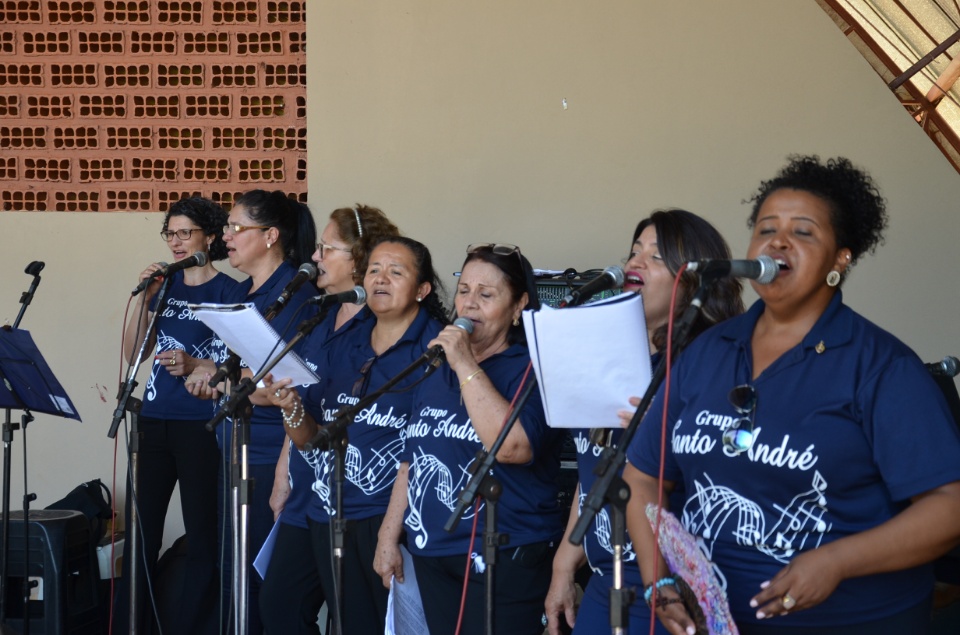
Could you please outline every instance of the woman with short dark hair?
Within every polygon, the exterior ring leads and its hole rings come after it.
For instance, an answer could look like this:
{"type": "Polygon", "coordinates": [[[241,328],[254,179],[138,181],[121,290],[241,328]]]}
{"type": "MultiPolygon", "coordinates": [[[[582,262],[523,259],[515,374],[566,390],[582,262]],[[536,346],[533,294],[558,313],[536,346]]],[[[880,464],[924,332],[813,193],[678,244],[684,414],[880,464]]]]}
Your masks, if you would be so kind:
{"type": "MultiPolygon", "coordinates": [[[[840,287],[851,266],[880,243],[887,218],[885,204],[871,177],[842,158],[827,160],[797,156],[771,180],[761,183],[749,222],[753,230],[747,257],[769,256],[780,266],[777,278],[767,285],[752,283],[760,299],[744,314],[720,324],[696,339],[676,361],[671,376],[663,486],[668,491],[682,482],[685,502],[675,512],[710,557],[726,588],[733,617],[743,635],[848,635],[926,632],[933,582],[931,561],[955,545],[960,535],[960,436],[941,394],[916,354],[901,342],[844,305],[840,287]]],[[[628,512],[629,527],[645,582],[653,583],[658,554],[644,509],[657,501],[664,390],[660,390],[630,447],[624,477],[633,491],[628,512]]],[[[656,616],[672,634],[692,633],[693,622],[681,603],[663,559],[659,559],[656,616]]]]}

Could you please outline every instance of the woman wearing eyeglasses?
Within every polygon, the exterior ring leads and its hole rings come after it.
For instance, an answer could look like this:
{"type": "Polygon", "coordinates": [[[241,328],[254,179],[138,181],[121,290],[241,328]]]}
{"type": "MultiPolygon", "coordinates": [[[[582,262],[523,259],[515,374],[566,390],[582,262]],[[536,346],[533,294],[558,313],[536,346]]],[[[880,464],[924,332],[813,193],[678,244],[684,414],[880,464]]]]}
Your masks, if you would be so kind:
{"type": "MultiPolygon", "coordinates": [[[[252,190],[236,200],[223,230],[230,265],[250,277],[240,284],[232,301],[252,303],[264,314],[295,276],[300,265],[309,260],[316,244],[316,229],[310,209],[279,191],[252,190]]],[[[273,513],[270,507],[271,488],[281,446],[285,437],[280,409],[269,405],[255,405],[252,412],[248,450],[248,474],[254,483],[248,514],[249,584],[249,633],[262,633],[258,597],[261,579],[251,565],[273,524],[273,513]]],[[[315,294],[309,285],[303,285],[274,317],[271,324],[284,340],[289,340],[300,323],[316,314],[316,309],[305,302],[315,294]]],[[[220,550],[225,620],[231,616],[229,598],[232,585],[232,564],[229,547],[220,550]]],[[[226,463],[231,454],[231,423],[217,427],[217,436],[226,463]]],[[[206,383],[211,374],[212,364],[194,373],[193,393],[206,396],[206,383]]],[[[220,505],[220,536],[232,536],[230,513],[224,514],[223,500],[220,505]]],[[[229,501],[227,486],[229,465],[222,465],[218,475],[220,493],[229,501]]],[[[250,399],[255,404],[266,404],[262,389],[250,399]]],[[[224,361],[227,352],[221,341],[218,362],[224,361]]]]}
{"type": "Polygon", "coordinates": [[[306,512],[313,550],[300,556],[313,555],[327,602],[336,617],[336,597],[343,608],[342,633],[375,633],[384,631],[388,595],[373,567],[377,536],[386,510],[404,448],[404,436],[411,418],[412,389],[424,375],[425,365],[383,395],[350,415],[343,413],[417,361],[447,321],[438,295],[441,287],[433,268],[431,254],[423,244],[403,236],[383,237],[370,253],[363,281],[368,305],[353,318],[350,331],[329,345],[317,371],[323,379],[300,394],[289,388],[289,379],[270,384],[272,402],[282,407],[288,435],[300,449],[315,436],[321,424],[335,423],[341,412],[349,443],[345,455],[342,509],[337,509],[334,455],[322,447],[303,454],[315,472],[314,495],[306,512]],[[333,571],[338,566],[332,555],[334,542],[332,516],[349,521],[343,538],[342,577],[338,582],[333,571]]]}
{"type": "MultiPolygon", "coordinates": [[[[276,470],[270,505],[279,524],[272,554],[260,594],[261,615],[267,633],[302,634],[318,634],[317,616],[325,599],[317,566],[313,557],[307,510],[318,494],[312,488],[317,479],[313,468],[287,437],[282,447],[276,470]]],[[[362,283],[371,249],[381,238],[398,235],[398,229],[380,209],[358,204],[355,208],[340,208],[333,211],[320,236],[317,248],[312,257],[318,268],[317,287],[329,295],[345,292],[362,283]]],[[[308,366],[318,371],[333,346],[369,325],[369,311],[364,313],[365,319],[354,319],[362,310],[361,304],[343,303],[332,307],[305,340],[301,355],[308,366]]]]}
{"type": "MultiPolygon", "coordinates": [[[[778,277],[769,285],[753,285],[760,298],[747,313],[710,329],[689,346],[673,367],[668,410],[665,488],[683,483],[686,503],[677,513],[713,562],[726,591],[740,634],[751,635],[926,633],[933,579],[929,562],[953,546],[960,535],[960,437],[940,392],[915,354],[901,342],[843,305],[840,286],[851,266],[880,243],[887,220],[885,204],[871,178],[841,157],[823,162],[815,157],[796,157],[772,179],[760,184],[749,223],[753,230],[748,257],[771,256],[780,266],[778,277]]],[[[657,500],[662,389],[629,449],[625,479],[631,487],[629,527],[645,581],[652,581],[657,554],[644,506],[657,500]]],[[[663,560],[659,560],[660,597],[655,613],[671,633],[693,633],[693,623],[680,603],[663,560]]]]}
{"type": "MultiPolygon", "coordinates": [[[[525,381],[533,381],[533,373],[526,374],[530,358],[522,337],[521,311],[539,306],[529,264],[515,245],[471,244],[457,285],[455,304],[459,317],[471,320],[473,332],[449,325],[429,345],[441,345],[447,362],[414,390],[413,415],[406,432],[406,445],[391,504],[381,529],[374,567],[387,587],[394,576],[401,583],[405,574],[399,548],[404,533],[413,561],[430,633],[455,633],[479,633],[483,632],[485,611],[483,539],[487,501],[465,511],[453,533],[444,530],[479,451],[493,445],[510,410],[510,401],[525,381]],[[458,620],[464,584],[467,590],[462,619],[458,620]]],[[[504,489],[497,505],[497,530],[510,538],[498,551],[496,567],[495,632],[499,634],[541,634],[542,601],[549,584],[551,558],[563,530],[557,498],[561,434],[546,425],[538,391],[534,389],[499,452],[492,473],[504,489]]]]}
{"type": "MultiPolygon", "coordinates": [[[[178,270],[170,280],[142,361],[152,357],[139,420],[140,429],[137,510],[146,567],[140,567],[137,588],[141,606],[140,628],[153,620],[147,596],[147,575],[153,572],[161,546],[165,516],[175,485],[179,482],[182,514],[188,539],[188,555],[185,582],[177,601],[180,608],[173,629],[179,632],[203,632],[198,625],[213,614],[211,607],[216,587],[216,476],[219,453],[214,435],[203,427],[211,412],[210,405],[192,398],[185,388],[185,379],[198,365],[211,358],[215,334],[188,311],[189,303],[226,301],[236,292],[237,283],[229,276],[216,270],[212,262],[227,257],[221,230],[228,216],[220,206],[204,198],[188,198],[173,203],[164,218],[161,234],[175,263],[201,252],[207,255],[206,265],[178,270]]],[[[123,343],[124,358],[133,363],[156,307],[162,278],[153,278],[163,265],[154,262],[140,274],[140,281],[152,280],[135,304],[134,317],[127,326],[123,343]]],[[[129,583],[121,584],[114,624],[120,631],[127,630],[129,583]]],[[[124,558],[123,578],[128,581],[130,558],[124,558]]],[[[127,510],[132,509],[128,490],[127,510]]]]}
{"type": "MultiPolygon", "coordinates": [[[[549,634],[558,635],[563,621],[574,626],[575,635],[607,635],[610,631],[610,590],[613,585],[613,556],[611,540],[611,512],[605,508],[596,517],[581,546],[574,546],[568,539],[579,517],[579,505],[589,494],[596,479],[594,471],[603,448],[592,442],[590,429],[571,430],[577,450],[579,483],[576,498],[578,504],[570,515],[565,536],[554,559],[550,592],[544,602],[549,634]],[[574,581],[575,573],[587,563],[593,573],[585,590],[579,610],[575,610],[576,592],[574,581]]],[[[625,291],[641,293],[653,367],[659,363],[666,345],[671,293],[675,276],[682,264],[691,260],[730,259],[729,248],[721,235],[709,222],[690,212],[678,209],[656,211],[638,223],[634,232],[629,255],[625,262],[625,291]]],[[[735,278],[724,278],[715,282],[705,300],[703,309],[690,331],[689,341],[713,325],[743,312],[740,282],[735,278]]],[[[674,315],[677,319],[685,312],[699,287],[701,277],[691,272],[683,274],[674,315]]],[[[650,609],[639,598],[630,605],[628,632],[637,635],[649,632],[650,609]]],[[[629,537],[623,559],[624,587],[644,588],[629,537]]],[[[618,444],[621,430],[612,430],[609,443],[618,444]]]]}

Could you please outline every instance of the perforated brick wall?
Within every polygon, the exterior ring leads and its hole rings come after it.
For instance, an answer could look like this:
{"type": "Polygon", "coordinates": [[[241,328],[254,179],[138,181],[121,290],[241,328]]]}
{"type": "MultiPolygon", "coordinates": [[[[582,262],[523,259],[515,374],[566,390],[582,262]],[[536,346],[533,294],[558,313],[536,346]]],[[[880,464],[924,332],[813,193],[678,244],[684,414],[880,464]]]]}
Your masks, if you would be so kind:
{"type": "Polygon", "coordinates": [[[306,2],[244,1],[101,0],[93,1],[0,0],[0,209],[7,211],[165,211],[171,203],[185,196],[204,195],[229,208],[240,194],[252,188],[281,189],[306,202],[306,2]]]}

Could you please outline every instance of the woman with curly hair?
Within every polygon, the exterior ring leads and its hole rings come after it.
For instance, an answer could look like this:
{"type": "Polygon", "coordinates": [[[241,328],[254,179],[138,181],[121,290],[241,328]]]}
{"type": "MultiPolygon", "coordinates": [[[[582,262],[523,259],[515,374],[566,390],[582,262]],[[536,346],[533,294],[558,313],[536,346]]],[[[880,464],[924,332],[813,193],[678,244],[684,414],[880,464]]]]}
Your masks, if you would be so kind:
{"type": "MultiPolygon", "coordinates": [[[[228,256],[222,236],[227,214],[217,203],[198,197],[176,201],[166,213],[161,234],[175,263],[201,252],[208,256],[206,265],[179,270],[172,278],[143,359],[153,355],[140,418],[139,477],[136,503],[146,567],[137,569],[144,576],[137,584],[143,616],[151,614],[145,575],[154,571],[161,546],[166,513],[175,485],[179,482],[182,513],[188,541],[187,567],[178,603],[177,621],[172,631],[202,633],[202,626],[213,613],[217,564],[217,468],[220,455],[215,435],[203,427],[211,414],[210,404],[193,398],[185,387],[185,379],[197,368],[212,358],[215,335],[186,308],[191,303],[228,301],[236,292],[238,283],[211,264],[228,256]]],[[[136,317],[128,324],[123,343],[124,356],[132,363],[150,319],[157,310],[156,297],[162,281],[153,278],[163,263],[149,264],[140,275],[140,281],[153,279],[136,304],[136,317]]],[[[124,559],[120,600],[114,625],[118,633],[127,631],[128,574],[129,562],[134,555],[124,559]]],[[[141,617],[141,629],[149,621],[141,617]]]]}
{"type": "MultiPolygon", "coordinates": [[[[312,540],[308,522],[308,511],[318,496],[313,487],[316,481],[315,470],[286,436],[277,465],[270,505],[278,523],[273,550],[260,593],[261,616],[266,632],[290,635],[320,635],[317,617],[325,598],[318,569],[312,557],[312,540]]],[[[363,281],[370,252],[381,239],[400,235],[396,226],[379,208],[358,204],[354,207],[338,208],[331,213],[312,257],[318,268],[317,288],[331,295],[349,291],[363,281]]],[[[340,342],[354,337],[372,322],[372,315],[355,303],[342,303],[332,307],[305,340],[301,354],[306,364],[317,370],[332,348],[340,342]]]]}
{"type": "MultiPolygon", "coordinates": [[[[671,373],[663,486],[668,491],[680,483],[685,491],[682,509],[674,510],[714,563],[740,633],[748,635],[923,633],[927,628],[933,580],[930,562],[958,542],[960,528],[960,437],[940,392],[917,356],[905,345],[843,304],[840,287],[851,266],[881,243],[887,220],[885,204],[872,179],[844,158],[828,159],[796,157],[754,196],[748,257],[771,256],[781,269],[772,284],[752,284],[760,298],[748,311],[703,333],[678,359],[671,373]]],[[[632,490],[627,519],[643,577],[656,588],[655,613],[671,634],[694,633],[694,622],[681,604],[669,570],[657,551],[644,508],[657,501],[664,390],[660,390],[630,447],[624,477],[632,490]]]]}

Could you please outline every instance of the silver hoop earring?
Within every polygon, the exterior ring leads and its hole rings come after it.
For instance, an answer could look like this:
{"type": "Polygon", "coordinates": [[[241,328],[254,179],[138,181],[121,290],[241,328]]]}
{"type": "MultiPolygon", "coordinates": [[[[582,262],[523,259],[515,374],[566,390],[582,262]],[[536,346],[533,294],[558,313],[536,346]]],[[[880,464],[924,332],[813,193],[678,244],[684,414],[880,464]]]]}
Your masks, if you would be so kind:
{"type": "Polygon", "coordinates": [[[836,270],[832,270],[827,274],[826,281],[829,287],[836,287],[840,282],[841,278],[841,274],[836,270]]]}

